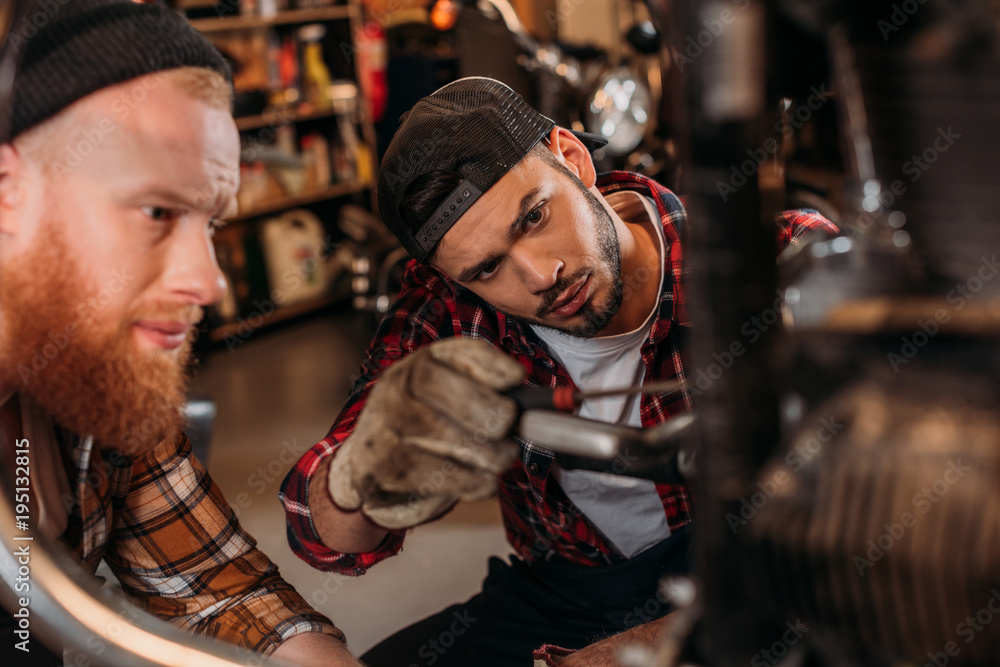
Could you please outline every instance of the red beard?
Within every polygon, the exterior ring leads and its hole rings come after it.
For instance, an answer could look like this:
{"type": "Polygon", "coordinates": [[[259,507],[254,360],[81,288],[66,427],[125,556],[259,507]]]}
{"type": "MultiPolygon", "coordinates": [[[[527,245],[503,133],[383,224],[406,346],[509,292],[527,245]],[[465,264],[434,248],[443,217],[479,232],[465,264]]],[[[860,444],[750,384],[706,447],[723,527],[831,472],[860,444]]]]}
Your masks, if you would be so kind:
{"type": "Polygon", "coordinates": [[[194,305],[184,306],[142,303],[128,309],[123,321],[108,321],[126,285],[97,288],[86,283],[58,225],[48,221],[36,247],[0,269],[0,307],[3,313],[0,348],[6,380],[34,399],[61,426],[82,436],[93,435],[99,446],[131,454],[141,454],[167,438],[175,437],[183,425],[187,364],[190,359],[191,336],[180,350],[148,352],[138,350],[132,339],[132,324],[140,319],[198,321],[201,309],[194,305]]]}

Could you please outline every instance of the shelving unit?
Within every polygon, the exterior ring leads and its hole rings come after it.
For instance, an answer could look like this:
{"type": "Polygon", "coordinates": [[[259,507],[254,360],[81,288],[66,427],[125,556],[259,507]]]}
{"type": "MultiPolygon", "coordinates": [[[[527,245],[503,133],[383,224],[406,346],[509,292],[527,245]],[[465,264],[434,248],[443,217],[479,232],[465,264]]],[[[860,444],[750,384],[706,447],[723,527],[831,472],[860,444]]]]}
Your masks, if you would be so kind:
{"type": "Polygon", "coordinates": [[[337,198],[347,195],[364,192],[369,189],[367,185],[356,183],[341,183],[317,191],[257,204],[251,210],[243,211],[227,220],[231,224],[241,222],[277,212],[337,198]]]}
{"type": "MultiPolygon", "coordinates": [[[[264,222],[298,208],[305,208],[321,220],[325,244],[336,243],[340,232],[336,228],[336,218],[340,206],[349,201],[374,211],[375,203],[372,183],[334,179],[329,185],[296,194],[271,198],[253,203],[228,220],[228,233],[217,235],[217,253],[224,268],[236,266],[231,275],[232,301],[216,313],[208,329],[208,339],[217,342],[337,304],[349,303],[351,295],[342,278],[333,280],[325,269],[320,269],[331,285],[326,293],[298,301],[286,304],[274,295],[281,285],[272,283],[267,258],[265,227],[274,233],[273,224],[264,222]],[[253,304],[270,303],[263,310],[253,304]]],[[[363,14],[359,0],[348,0],[347,4],[315,9],[290,9],[271,15],[215,16],[213,10],[218,4],[208,0],[188,0],[180,3],[181,10],[202,14],[188,19],[191,25],[212,41],[223,45],[235,43],[242,63],[267,70],[267,62],[246,55],[260,53],[253,45],[268,39],[276,41],[291,39],[298,26],[322,22],[327,28],[324,49],[324,59],[334,79],[350,79],[359,84],[358,60],[353,53],[342,53],[345,41],[356,48],[355,37],[362,26],[363,14]]],[[[257,115],[236,117],[236,123],[245,146],[261,143],[260,136],[268,136],[272,140],[283,131],[293,138],[297,148],[303,137],[316,133],[328,140],[332,150],[339,137],[337,123],[342,110],[314,105],[304,101],[291,108],[269,109],[257,115]]],[[[353,125],[360,141],[368,147],[368,155],[375,156],[375,134],[362,89],[358,84],[358,103],[353,125]]],[[[289,185],[282,183],[288,193],[289,185]]]]}
{"type": "Polygon", "coordinates": [[[229,322],[212,328],[209,332],[209,338],[214,343],[226,342],[231,337],[242,339],[248,337],[256,330],[298,317],[345,301],[351,297],[350,291],[345,291],[324,296],[320,298],[277,309],[267,314],[256,313],[242,321],[229,322]]]}
{"type": "Polygon", "coordinates": [[[192,19],[190,24],[201,32],[207,35],[217,32],[252,29],[257,28],[323,22],[354,18],[360,18],[359,11],[355,4],[318,9],[282,11],[272,16],[230,16],[214,18],[192,19]]]}
{"type": "Polygon", "coordinates": [[[236,118],[237,128],[241,131],[256,129],[281,124],[302,122],[302,121],[334,117],[337,113],[331,109],[322,109],[307,111],[272,111],[253,116],[244,116],[236,118]]]}

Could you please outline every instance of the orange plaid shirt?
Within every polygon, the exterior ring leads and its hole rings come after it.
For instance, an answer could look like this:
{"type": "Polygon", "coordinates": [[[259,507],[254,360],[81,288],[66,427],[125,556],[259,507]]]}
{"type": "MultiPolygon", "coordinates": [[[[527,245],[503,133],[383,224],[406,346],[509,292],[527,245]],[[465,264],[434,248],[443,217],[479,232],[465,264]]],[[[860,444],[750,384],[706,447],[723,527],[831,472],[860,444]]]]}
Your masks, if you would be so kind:
{"type": "Polygon", "coordinates": [[[62,498],[69,511],[69,523],[61,539],[77,556],[82,568],[93,574],[102,558],[106,560],[130,599],[143,609],[184,629],[267,654],[288,638],[305,632],[322,632],[344,641],[343,634],[324,616],[318,613],[280,576],[277,568],[240,526],[233,511],[201,463],[194,458],[186,436],[162,443],[144,455],[129,459],[113,451],[95,449],[91,440],[70,436],[72,445],[71,496],[62,498]]]}

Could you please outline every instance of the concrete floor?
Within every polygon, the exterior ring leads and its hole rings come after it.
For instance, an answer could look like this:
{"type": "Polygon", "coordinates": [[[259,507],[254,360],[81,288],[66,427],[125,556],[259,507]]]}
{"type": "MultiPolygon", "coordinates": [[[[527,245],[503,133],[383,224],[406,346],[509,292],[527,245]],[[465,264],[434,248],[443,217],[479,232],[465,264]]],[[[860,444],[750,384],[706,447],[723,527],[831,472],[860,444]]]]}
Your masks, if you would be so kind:
{"type": "Polygon", "coordinates": [[[357,578],[317,572],[291,553],[285,538],[284,512],[276,496],[283,478],[299,454],[323,437],[346,399],[350,378],[357,370],[373,329],[368,317],[351,312],[318,316],[271,330],[255,332],[231,352],[225,346],[210,353],[192,383],[192,390],[213,397],[219,412],[206,466],[237,512],[243,525],[258,541],[260,548],[276,562],[283,574],[313,606],[330,617],[347,635],[349,647],[358,655],[399,628],[477,592],[486,573],[487,557],[511,553],[504,536],[496,500],[461,504],[442,520],[416,529],[408,536],[402,552],[357,578]]]}

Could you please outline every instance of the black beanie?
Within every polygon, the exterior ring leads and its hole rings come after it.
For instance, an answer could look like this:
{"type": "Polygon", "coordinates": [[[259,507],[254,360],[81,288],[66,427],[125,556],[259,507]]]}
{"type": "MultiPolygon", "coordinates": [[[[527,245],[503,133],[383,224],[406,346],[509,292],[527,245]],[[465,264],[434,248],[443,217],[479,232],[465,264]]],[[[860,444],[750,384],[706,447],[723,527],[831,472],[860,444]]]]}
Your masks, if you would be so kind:
{"type": "Polygon", "coordinates": [[[42,0],[18,4],[20,10],[4,45],[4,73],[8,72],[12,57],[16,71],[11,98],[5,105],[10,123],[0,129],[0,141],[6,141],[52,117],[76,101],[103,88],[155,72],[180,67],[204,67],[218,72],[231,82],[231,71],[219,51],[178,14],[159,4],[137,4],[129,0],[42,0]]]}

